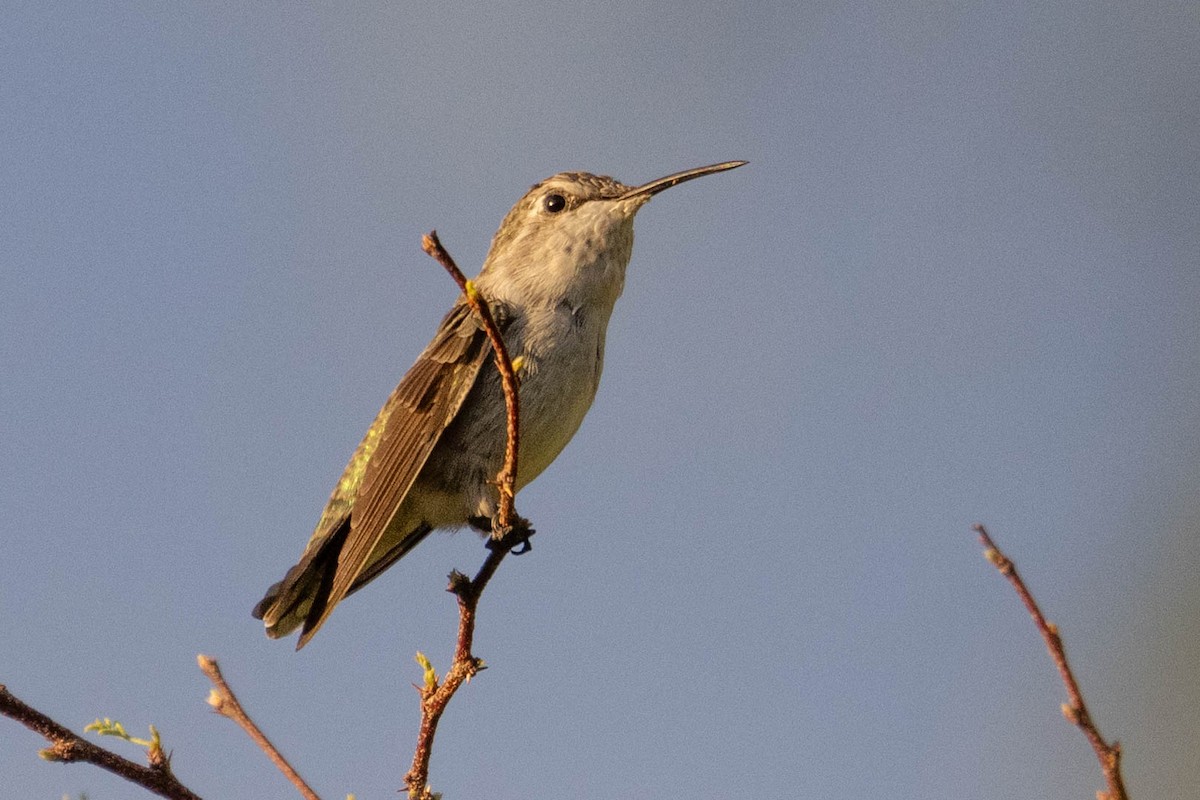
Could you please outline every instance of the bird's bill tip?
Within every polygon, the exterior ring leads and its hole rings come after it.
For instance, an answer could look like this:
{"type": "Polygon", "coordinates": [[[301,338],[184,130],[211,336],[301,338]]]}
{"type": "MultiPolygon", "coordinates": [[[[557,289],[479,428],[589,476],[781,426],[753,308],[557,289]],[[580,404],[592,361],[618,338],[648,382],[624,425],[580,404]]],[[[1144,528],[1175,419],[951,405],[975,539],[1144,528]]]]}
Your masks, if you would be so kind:
{"type": "Polygon", "coordinates": [[[695,178],[737,168],[748,163],[744,160],[734,160],[691,169],[671,174],[634,188],[624,195],[623,199],[638,197],[648,199],[659,192],[695,178]]]}

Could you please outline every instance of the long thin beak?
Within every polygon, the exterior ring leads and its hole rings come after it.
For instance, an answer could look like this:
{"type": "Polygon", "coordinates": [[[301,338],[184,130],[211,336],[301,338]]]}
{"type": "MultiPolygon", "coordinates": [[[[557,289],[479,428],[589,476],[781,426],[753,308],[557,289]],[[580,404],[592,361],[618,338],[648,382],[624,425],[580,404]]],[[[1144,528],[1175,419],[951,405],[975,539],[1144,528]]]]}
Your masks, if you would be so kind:
{"type": "Polygon", "coordinates": [[[679,172],[658,179],[634,188],[619,198],[621,200],[636,198],[648,199],[659,192],[695,178],[736,168],[744,165],[749,162],[739,160],[720,163],[679,172]]]}

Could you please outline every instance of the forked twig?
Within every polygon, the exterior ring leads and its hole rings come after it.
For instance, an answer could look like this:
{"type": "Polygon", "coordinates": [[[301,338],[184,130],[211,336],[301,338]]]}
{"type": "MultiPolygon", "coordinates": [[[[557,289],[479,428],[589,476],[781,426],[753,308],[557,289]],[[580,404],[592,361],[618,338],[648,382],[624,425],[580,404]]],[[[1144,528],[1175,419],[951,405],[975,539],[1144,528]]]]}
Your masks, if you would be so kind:
{"type": "Polygon", "coordinates": [[[177,800],[201,800],[198,796],[176,779],[170,768],[170,757],[158,747],[152,747],[148,752],[149,766],[140,765],[87,740],[21,701],[9,692],[5,686],[0,685],[0,715],[10,717],[46,739],[52,745],[38,753],[46,760],[68,763],[81,762],[92,764],[115,774],[160,796],[177,800]]]}
{"type": "Polygon", "coordinates": [[[208,702],[216,712],[232,720],[239,725],[307,800],[321,800],[318,796],[306,783],[256,725],[245,711],[221,673],[219,666],[214,659],[202,654],[196,657],[200,668],[215,687],[209,695],[208,702]]]}
{"type": "Polygon", "coordinates": [[[1120,769],[1121,747],[1119,742],[1108,743],[1101,735],[1088,710],[1078,683],[1068,662],[1063,641],[1056,625],[1046,619],[1032,595],[1019,575],[1014,564],[995,544],[982,524],[974,524],[973,527],[985,549],[984,555],[1011,584],[1033,619],[1045,642],[1067,691],[1069,701],[1061,706],[1064,717],[1083,731],[1097,756],[1108,786],[1108,792],[1097,792],[1097,800],[1128,800],[1120,769]]]}
{"type": "Polygon", "coordinates": [[[423,238],[423,249],[447,270],[463,292],[467,302],[480,320],[491,343],[503,387],[506,406],[506,447],[503,467],[497,477],[499,504],[493,524],[493,539],[484,563],[473,580],[456,570],[450,574],[448,590],[456,595],[460,616],[454,660],[449,670],[440,681],[431,666],[420,656],[425,672],[424,686],[417,687],[421,698],[422,717],[412,765],[405,778],[408,795],[414,800],[429,800],[434,796],[428,785],[429,761],[438,724],[445,709],[458,688],[484,667],[483,661],[473,656],[472,647],[478,599],[500,563],[514,545],[527,540],[532,532],[515,511],[514,490],[519,442],[518,382],[511,360],[497,324],[486,301],[476,290],[473,282],[466,279],[433,230],[423,238]]]}

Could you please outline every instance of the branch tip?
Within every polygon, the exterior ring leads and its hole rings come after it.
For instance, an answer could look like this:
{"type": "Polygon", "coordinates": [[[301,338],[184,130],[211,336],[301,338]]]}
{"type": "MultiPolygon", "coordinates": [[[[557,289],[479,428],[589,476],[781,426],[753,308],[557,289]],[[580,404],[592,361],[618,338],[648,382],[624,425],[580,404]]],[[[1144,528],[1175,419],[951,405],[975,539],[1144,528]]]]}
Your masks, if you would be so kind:
{"type": "Polygon", "coordinates": [[[318,796],[307,784],[273,744],[267,738],[244,710],[230,686],[223,676],[215,659],[202,655],[198,655],[197,662],[201,670],[214,685],[208,696],[207,701],[217,712],[238,724],[293,785],[306,800],[320,800],[318,796]]]}
{"type": "Polygon", "coordinates": [[[1109,800],[1128,800],[1120,769],[1121,748],[1118,743],[1109,744],[1104,740],[1090,715],[1077,680],[1069,664],[1058,627],[1046,619],[1035,599],[1019,574],[1014,563],[994,543],[983,524],[977,523],[972,526],[985,548],[985,556],[1006,578],[1028,611],[1044,641],[1066,689],[1070,701],[1061,705],[1061,712],[1068,722],[1081,729],[1095,752],[1108,786],[1108,792],[1098,792],[1096,797],[1109,800]]]}

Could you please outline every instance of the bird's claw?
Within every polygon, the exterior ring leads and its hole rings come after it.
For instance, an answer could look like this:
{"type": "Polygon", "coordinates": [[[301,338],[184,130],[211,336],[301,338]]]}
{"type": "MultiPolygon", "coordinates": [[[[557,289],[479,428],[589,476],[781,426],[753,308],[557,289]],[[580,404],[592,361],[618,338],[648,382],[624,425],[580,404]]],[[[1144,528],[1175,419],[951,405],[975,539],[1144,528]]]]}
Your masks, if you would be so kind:
{"type": "MultiPolygon", "coordinates": [[[[487,548],[494,551],[501,550],[506,551],[514,555],[523,555],[532,549],[530,539],[536,531],[530,526],[528,520],[517,516],[515,524],[508,526],[502,526],[497,519],[490,520],[487,530],[491,534],[486,543],[487,548]]],[[[473,519],[472,526],[476,525],[473,519]]]]}

